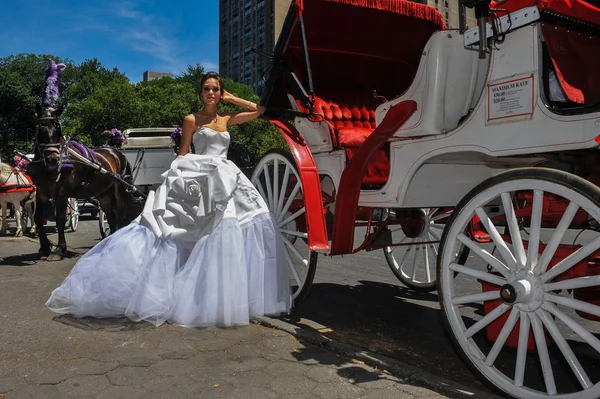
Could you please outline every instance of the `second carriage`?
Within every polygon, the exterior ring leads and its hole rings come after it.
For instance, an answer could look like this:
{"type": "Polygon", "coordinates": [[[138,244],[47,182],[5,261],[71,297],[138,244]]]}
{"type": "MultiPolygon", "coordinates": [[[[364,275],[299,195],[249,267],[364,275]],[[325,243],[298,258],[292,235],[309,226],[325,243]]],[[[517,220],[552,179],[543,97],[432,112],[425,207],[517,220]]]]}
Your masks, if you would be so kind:
{"type": "Polygon", "coordinates": [[[600,398],[600,184],[600,76],[597,67],[600,56],[600,9],[583,0],[506,1],[502,5],[476,0],[461,2],[461,29],[446,29],[442,16],[433,8],[413,2],[377,0],[294,0],[290,8],[268,70],[261,104],[267,107],[266,117],[283,133],[290,151],[275,149],[265,154],[251,177],[276,216],[287,250],[296,306],[308,294],[320,254],[334,256],[381,248],[401,279],[417,289],[438,289],[441,313],[455,349],[483,383],[509,397],[600,398]],[[466,6],[475,9],[479,27],[463,29],[466,6]],[[355,243],[356,228],[364,229],[364,238],[355,243]],[[419,258],[423,267],[414,267],[419,258]]]}
{"type": "MultiPolygon", "coordinates": [[[[161,176],[170,166],[176,155],[176,144],[172,136],[175,128],[156,127],[158,128],[133,128],[124,130],[123,134],[127,139],[120,149],[132,166],[133,183],[137,188],[141,192],[147,195],[149,191],[157,188],[162,182],[161,176]]],[[[99,217],[99,225],[102,239],[110,234],[110,228],[104,212],[100,208],[99,217]]]]}

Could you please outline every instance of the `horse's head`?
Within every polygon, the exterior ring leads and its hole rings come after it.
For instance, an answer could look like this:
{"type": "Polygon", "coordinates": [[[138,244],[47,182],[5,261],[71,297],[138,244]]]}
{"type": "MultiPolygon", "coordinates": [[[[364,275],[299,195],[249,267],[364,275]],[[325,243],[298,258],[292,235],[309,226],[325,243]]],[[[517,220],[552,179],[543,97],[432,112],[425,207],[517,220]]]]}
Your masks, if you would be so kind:
{"type": "Polygon", "coordinates": [[[54,166],[58,165],[60,160],[60,148],[63,140],[62,133],[62,129],[58,118],[62,112],[62,106],[57,109],[43,104],[36,105],[36,114],[37,118],[36,127],[36,157],[44,161],[47,165],[54,166]]]}

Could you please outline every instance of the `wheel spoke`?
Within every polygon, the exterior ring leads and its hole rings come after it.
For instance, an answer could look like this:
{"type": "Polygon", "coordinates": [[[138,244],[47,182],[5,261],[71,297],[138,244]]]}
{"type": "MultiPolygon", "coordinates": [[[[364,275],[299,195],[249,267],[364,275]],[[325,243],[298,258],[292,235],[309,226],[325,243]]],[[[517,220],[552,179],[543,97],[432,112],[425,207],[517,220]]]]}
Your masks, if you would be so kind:
{"type": "Polygon", "coordinates": [[[449,211],[445,212],[436,216],[432,217],[430,220],[435,222],[436,221],[449,217],[452,213],[452,211],[449,211]]]}
{"type": "Polygon", "coordinates": [[[429,283],[432,281],[431,276],[431,272],[430,268],[428,247],[426,243],[423,246],[425,264],[426,278],[426,282],[429,283]]]}
{"type": "Polygon", "coordinates": [[[294,220],[301,215],[305,213],[306,208],[304,207],[301,208],[293,214],[291,215],[283,221],[281,222],[279,222],[279,226],[282,227],[294,220]]]}
{"type": "MultiPolygon", "coordinates": [[[[388,254],[392,254],[396,249],[400,247],[399,245],[397,245],[393,246],[387,247],[388,251],[388,254]]],[[[405,242],[408,238],[409,237],[405,236],[397,243],[400,244],[401,244],[405,242]]]]}
{"type": "MultiPolygon", "coordinates": [[[[499,334],[492,348],[485,359],[485,363],[488,367],[492,366],[517,322],[520,313],[514,306],[507,320],[499,334]]],[[[497,293],[499,294],[499,290],[497,293]]]]}
{"type": "Polygon", "coordinates": [[[551,291],[566,289],[571,289],[591,287],[600,286],[600,274],[595,276],[591,276],[576,278],[568,280],[560,281],[552,283],[547,283],[545,286],[546,292],[551,291]]]}
{"type": "Polygon", "coordinates": [[[274,166],[273,185],[273,207],[276,208],[278,204],[279,186],[279,163],[277,159],[276,160],[275,158],[273,168],[274,166]]]}
{"type": "Polygon", "coordinates": [[[543,197],[543,191],[539,190],[534,190],[530,228],[526,268],[529,270],[533,270],[538,261],[538,253],[540,238],[542,213],[543,197]]]}
{"type": "MultiPolygon", "coordinates": [[[[298,287],[299,291],[303,284],[303,282],[300,277],[293,261],[290,256],[288,250],[284,251],[286,259],[287,262],[290,269],[299,288],[298,287]]],[[[285,244],[285,239],[284,242],[285,244]]]]}
{"type": "Polygon", "coordinates": [[[576,310],[580,311],[600,317],[600,306],[596,305],[576,299],[563,296],[557,295],[551,293],[547,293],[544,295],[544,299],[551,302],[576,310]]]}
{"type": "Polygon", "coordinates": [[[281,232],[291,236],[299,237],[303,238],[307,238],[308,236],[308,234],[307,233],[294,230],[282,229],[280,229],[281,232]]]}
{"type": "MultiPolygon", "coordinates": [[[[398,270],[401,270],[408,256],[413,249],[413,247],[412,246],[408,246],[400,262],[397,267],[398,270]]],[[[412,243],[417,239],[412,239],[411,242],[412,243]]]]}
{"type": "Polygon", "coordinates": [[[551,396],[556,395],[557,391],[554,376],[547,346],[546,337],[539,318],[534,312],[529,315],[538,354],[541,366],[547,393],[551,396]]]}
{"type": "Polygon", "coordinates": [[[513,246],[514,253],[518,262],[519,266],[526,264],[526,255],[520,231],[511,196],[507,193],[502,193],[501,196],[503,205],[505,212],[506,221],[508,225],[511,239],[513,246]]]}
{"type": "Polygon", "coordinates": [[[283,241],[284,243],[290,250],[304,265],[308,265],[308,260],[304,258],[304,257],[295,247],[287,238],[282,236],[283,241]]]}
{"type": "Polygon", "coordinates": [[[465,274],[478,279],[482,280],[491,284],[499,287],[506,283],[506,279],[504,279],[491,273],[486,272],[478,270],[455,263],[449,265],[450,270],[465,274]]]}
{"type": "Polygon", "coordinates": [[[600,341],[593,334],[589,332],[582,326],[567,315],[561,311],[555,306],[549,302],[545,302],[542,306],[543,309],[549,312],[558,318],[574,332],[578,335],[584,340],[593,348],[600,354],[600,341]]]}
{"type": "Polygon", "coordinates": [[[416,246],[414,250],[414,252],[412,262],[412,269],[411,267],[412,272],[411,275],[412,281],[415,281],[416,277],[416,270],[417,272],[416,264],[417,256],[420,249],[420,246],[416,246]]]}
{"type": "Polygon", "coordinates": [[[277,216],[277,220],[281,225],[281,219],[285,216],[288,211],[298,192],[301,186],[302,185],[298,182],[297,181],[290,195],[286,201],[285,205],[281,211],[277,216]]]}
{"type": "Polygon", "coordinates": [[[571,202],[565,211],[563,216],[557,226],[552,236],[537,263],[534,269],[534,274],[539,275],[546,272],[546,270],[564,236],[572,221],[579,207],[575,202],[571,202]]]}
{"type": "Polygon", "coordinates": [[[582,366],[553,320],[548,316],[547,312],[540,310],[538,314],[544,325],[552,337],[578,380],[584,389],[591,387],[592,383],[582,366]]]}
{"type": "Polygon", "coordinates": [[[457,305],[461,305],[471,303],[475,303],[484,302],[500,298],[500,291],[498,290],[492,291],[484,292],[473,294],[457,297],[452,297],[452,304],[457,305]]]}
{"type": "Polygon", "coordinates": [[[465,337],[468,339],[507,312],[512,307],[502,303],[491,311],[485,316],[470,327],[464,332],[465,337]]]}
{"type": "Polygon", "coordinates": [[[486,250],[479,246],[476,242],[472,240],[463,233],[462,233],[457,236],[457,239],[486,262],[488,264],[498,272],[506,278],[508,278],[510,274],[510,269],[503,263],[498,259],[491,254],[486,250]]]}
{"type": "Polygon", "coordinates": [[[287,188],[289,181],[290,171],[290,167],[286,165],[282,182],[278,199],[277,206],[274,213],[277,215],[281,214],[281,212],[283,205],[283,201],[284,201],[287,188]]]}
{"type": "MultiPolygon", "coordinates": [[[[269,171],[269,166],[267,162],[263,166],[263,171],[265,178],[265,183],[267,187],[267,191],[268,201],[274,208],[275,203],[273,201],[271,178],[269,171]]],[[[276,160],[273,162],[276,163],[276,160]]]]}
{"type": "Polygon", "coordinates": [[[508,267],[512,270],[516,269],[516,260],[507,245],[505,241],[501,236],[497,229],[483,209],[484,208],[479,207],[476,209],[476,213],[480,219],[486,230],[492,239],[506,263],[508,267]]]}
{"type": "MultiPolygon", "coordinates": [[[[259,179],[257,179],[255,183],[255,185],[260,193],[263,199],[267,202],[268,198],[261,183],[259,179]]],[[[272,207],[272,204],[268,203],[269,209],[270,211],[275,213],[276,210],[272,207]]]]}
{"type": "Polygon", "coordinates": [[[591,254],[600,248],[600,237],[598,237],[586,244],[570,255],[562,260],[549,270],[541,276],[542,281],[546,282],[561,274],[565,272],[586,258],[591,254]]]}
{"type": "Polygon", "coordinates": [[[516,361],[515,368],[515,373],[514,382],[515,386],[519,387],[523,387],[525,369],[526,365],[527,350],[529,341],[530,320],[526,312],[521,312],[520,315],[518,344],[516,361]]]}

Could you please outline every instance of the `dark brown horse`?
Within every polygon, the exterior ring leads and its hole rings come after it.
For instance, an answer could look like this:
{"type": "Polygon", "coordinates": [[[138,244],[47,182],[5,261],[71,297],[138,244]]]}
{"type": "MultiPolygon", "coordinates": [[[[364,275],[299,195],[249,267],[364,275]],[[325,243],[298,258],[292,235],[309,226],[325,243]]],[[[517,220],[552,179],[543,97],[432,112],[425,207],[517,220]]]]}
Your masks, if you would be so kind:
{"type": "Polygon", "coordinates": [[[62,111],[43,105],[38,105],[36,111],[37,115],[36,132],[34,147],[34,160],[29,164],[28,172],[37,188],[37,196],[35,221],[40,241],[39,253],[51,260],[60,260],[67,254],[67,246],[65,238],[65,226],[68,197],[82,199],[95,198],[106,214],[112,232],[130,223],[141,211],[140,204],[119,180],[131,184],[131,166],[123,154],[113,147],[89,149],[73,141],[69,146],[81,156],[110,173],[106,174],[84,163],[76,161],[73,156],[67,156],[67,146],[58,117],[62,111]],[[50,198],[54,201],[56,213],[56,225],[58,232],[58,242],[53,254],[51,246],[43,227],[43,213],[50,198]]]}

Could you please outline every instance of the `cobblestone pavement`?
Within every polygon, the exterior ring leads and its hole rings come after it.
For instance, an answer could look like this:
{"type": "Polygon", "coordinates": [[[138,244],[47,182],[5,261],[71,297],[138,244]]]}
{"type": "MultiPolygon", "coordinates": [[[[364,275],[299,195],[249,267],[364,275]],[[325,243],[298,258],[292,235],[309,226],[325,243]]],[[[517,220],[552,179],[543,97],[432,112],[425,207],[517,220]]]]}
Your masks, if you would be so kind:
{"type": "MultiPolygon", "coordinates": [[[[189,329],[167,325],[157,328],[148,323],[135,323],[121,319],[77,319],[66,316],[57,317],[45,308],[44,304],[53,288],[59,285],[76,261],[76,257],[53,263],[36,260],[37,243],[26,238],[14,239],[5,237],[0,239],[0,398],[152,398],[378,398],[441,398],[448,397],[383,371],[377,370],[349,357],[340,357],[323,348],[301,341],[284,331],[255,324],[245,327],[222,329],[189,329]]],[[[84,252],[86,248],[81,247],[75,251],[84,252]]]]}

